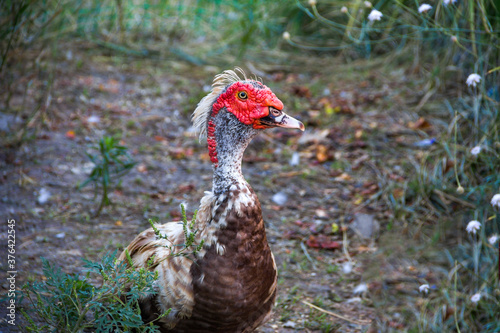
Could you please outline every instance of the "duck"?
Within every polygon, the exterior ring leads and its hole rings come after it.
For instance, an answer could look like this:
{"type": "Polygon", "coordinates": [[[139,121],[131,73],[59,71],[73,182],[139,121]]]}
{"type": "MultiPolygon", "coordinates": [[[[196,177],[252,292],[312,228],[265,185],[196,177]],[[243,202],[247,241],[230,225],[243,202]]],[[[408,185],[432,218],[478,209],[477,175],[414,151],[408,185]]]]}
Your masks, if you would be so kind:
{"type": "Polygon", "coordinates": [[[170,246],[186,244],[185,224],[181,222],[168,222],[143,231],[127,246],[118,259],[136,268],[146,268],[155,272],[154,294],[139,298],[139,304],[142,318],[145,323],[152,322],[160,328],[160,332],[251,332],[270,318],[277,291],[277,266],[267,240],[261,205],[256,194],[242,174],[241,167],[244,151],[253,138],[264,130],[277,127],[305,131],[303,123],[284,112],[284,104],[259,78],[248,78],[242,69],[237,68],[215,75],[210,93],[198,103],[192,117],[193,126],[199,132],[200,140],[206,140],[209,155],[213,170],[213,183],[211,191],[206,191],[200,202],[194,225],[197,232],[193,233],[198,249],[189,255],[177,255],[183,246],[170,246]]]}

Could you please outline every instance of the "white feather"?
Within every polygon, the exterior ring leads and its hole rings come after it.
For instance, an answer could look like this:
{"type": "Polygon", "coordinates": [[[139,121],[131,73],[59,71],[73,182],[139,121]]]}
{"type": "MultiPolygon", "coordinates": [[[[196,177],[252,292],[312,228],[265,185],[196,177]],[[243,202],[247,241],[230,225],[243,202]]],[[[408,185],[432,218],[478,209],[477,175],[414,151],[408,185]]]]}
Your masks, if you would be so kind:
{"type": "Polygon", "coordinates": [[[212,107],[221,93],[223,92],[225,88],[234,83],[248,80],[244,71],[240,68],[236,66],[235,70],[227,70],[222,73],[215,76],[212,86],[211,92],[200,101],[192,116],[193,126],[199,134],[200,141],[207,133],[207,124],[208,118],[212,110],[212,107]],[[242,76],[241,78],[237,72],[242,76]]]}

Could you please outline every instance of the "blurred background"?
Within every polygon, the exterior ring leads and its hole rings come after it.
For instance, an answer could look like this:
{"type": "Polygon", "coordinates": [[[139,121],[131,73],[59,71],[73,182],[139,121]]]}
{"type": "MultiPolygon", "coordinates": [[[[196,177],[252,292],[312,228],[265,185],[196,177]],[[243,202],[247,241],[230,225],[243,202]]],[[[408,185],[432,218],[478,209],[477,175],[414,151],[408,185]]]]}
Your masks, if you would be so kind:
{"type": "MultiPolygon", "coordinates": [[[[272,320],[259,329],[263,332],[500,332],[499,242],[500,176],[500,3],[495,0],[364,1],[356,0],[263,1],[21,0],[3,0],[0,5],[0,209],[7,219],[16,219],[17,289],[23,289],[25,313],[20,315],[23,331],[95,328],[95,320],[69,316],[55,309],[46,313],[39,305],[67,303],[78,313],[82,306],[61,295],[62,285],[86,295],[87,287],[102,284],[101,269],[90,279],[80,257],[99,262],[115,249],[120,251],[153,220],[163,222],[182,219],[179,203],[188,203],[188,215],[193,213],[205,191],[211,188],[211,168],[205,144],[197,141],[190,122],[191,114],[210,87],[214,75],[237,66],[261,78],[284,103],[288,113],[302,120],[307,128],[304,134],[273,130],[257,137],[244,156],[243,172],[262,202],[269,240],[280,269],[279,294],[272,320]]],[[[2,246],[7,250],[7,225],[2,223],[2,246]]],[[[107,299],[101,302],[113,311],[117,301],[107,299]]],[[[1,275],[8,271],[4,261],[1,275]]]]}

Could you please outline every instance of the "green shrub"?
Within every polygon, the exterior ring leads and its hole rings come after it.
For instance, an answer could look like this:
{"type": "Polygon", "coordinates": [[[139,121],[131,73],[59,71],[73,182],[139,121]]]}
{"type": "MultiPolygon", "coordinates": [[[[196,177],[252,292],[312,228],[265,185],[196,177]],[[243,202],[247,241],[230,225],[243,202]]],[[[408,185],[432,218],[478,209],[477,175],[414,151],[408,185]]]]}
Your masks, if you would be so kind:
{"type": "Polygon", "coordinates": [[[63,273],[60,267],[55,267],[43,258],[43,270],[46,280],[41,282],[28,282],[23,288],[24,299],[21,312],[27,323],[23,330],[30,332],[80,332],[86,329],[93,329],[97,332],[126,331],[136,329],[140,332],[157,332],[154,323],[144,324],[141,318],[138,302],[139,297],[154,296],[153,282],[157,279],[157,273],[143,268],[138,270],[132,269],[125,263],[115,263],[115,253],[106,255],[100,263],[84,260],[87,272],[84,277],[63,273]],[[97,287],[94,281],[100,281],[97,287]]]}
{"type": "Polygon", "coordinates": [[[99,142],[98,146],[93,147],[98,153],[94,155],[87,153],[88,157],[94,165],[94,166],[89,176],[78,188],[82,188],[89,184],[93,184],[96,194],[99,188],[102,190],[102,195],[100,204],[95,214],[95,216],[99,215],[103,207],[110,204],[108,196],[111,187],[115,184],[118,179],[122,177],[130,171],[136,163],[132,159],[128,152],[127,147],[118,144],[118,140],[112,137],[104,136],[99,142]]]}

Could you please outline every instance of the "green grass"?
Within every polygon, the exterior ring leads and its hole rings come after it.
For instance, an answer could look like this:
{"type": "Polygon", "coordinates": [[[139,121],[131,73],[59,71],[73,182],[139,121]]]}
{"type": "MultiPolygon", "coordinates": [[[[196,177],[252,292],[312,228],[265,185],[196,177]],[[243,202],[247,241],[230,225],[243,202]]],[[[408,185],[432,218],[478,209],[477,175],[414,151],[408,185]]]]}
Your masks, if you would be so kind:
{"type": "MultiPolygon", "coordinates": [[[[67,47],[83,48],[89,54],[111,55],[110,63],[145,72],[149,64],[158,64],[166,59],[184,64],[160,68],[180,74],[188,70],[193,75],[201,75],[200,65],[232,66],[249,60],[263,71],[268,65],[292,71],[296,58],[330,59],[339,55],[338,74],[363,82],[372,72],[380,71],[381,63],[390,63],[411,79],[406,84],[409,89],[420,90],[429,99],[420,106],[411,107],[411,111],[438,123],[437,144],[422,150],[416,164],[401,162],[408,176],[406,182],[398,184],[388,181],[376,199],[391,211],[392,216],[385,226],[388,233],[401,238],[401,230],[429,251],[408,250],[405,255],[441,272],[438,285],[419,304],[406,304],[404,311],[411,332],[436,332],[458,330],[465,332],[494,332],[499,330],[498,250],[487,242],[491,235],[500,233],[500,214],[489,203],[492,196],[500,191],[500,88],[499,84],[500,42],[500,5],[493,0],[461,1],[445,6],[443,1],[432,2],[432,11],[418,14],[418,3],[409,0],[372,2],[373,8],[367,8],[362,0],[324,0],[312,5],[307,1],[284,1],[244,0],[146,2],[141,1],[105,0],[23,1],[7,0],[0,3],[0,76],[1,111],[21,116],[26,121],[19,132],[10,135],[2,146],[14,148],[37,137],[37,133],[55,115],[47,105],[57,73],[55,62],[65,62],[76,68],[85,68],[86,63],[83,59],[67,60],[67,47]],[[469,220],[477,220],[483,224],[477,236],[472,237],[464,230],[469,220]],[[476,87],[468,87],[465,82],[470,73],[478,73],[482,79],[476,87]],[[31,104],[16,104],[12,99],[17,90],[22,91],[31,104]],[[380,21],[369,22],[366,17],[374,7],[384,15],[380,21]],[[370,65],[360,68],[350,61],[360,58],[371,58],[370,65]],[[484,295],[476,305],[469,300],[477,291],[484,295]],[[402,197],[395,198],[391,191],[397,187],[403,191],[402,197]],[[482,147],[481,153],[474,157],[470,150],[476,146],[482,147]],[[41,83],[34,87],[29,75],[35,75],[41,83]],[[443,316],[443,308],[454,309],[449,317],[443,316]],[[292,38],[284,40],[281,34],[287,30],[292,38]],[[453,166],[447,171],[442,167],[447,160],[453,166]],[[340,12],[345,5],[349,13],[340,12]]],[[[308,110],[313,106],[309,98],[295,96],[284,91],[283,101],[293,109],[308,110]]],[[[307,271],[311,265],[301,253],[293,250],[286,266],[307,271]]],[[[321,110],[322,127],[345,121],[345,116],[321,110]]],[[[180,108],[184,113],[204,95],[200,84],[180,108]]],[[[322,94],[325,82],[314,78],[309,85],[313,101],[322,94]]],[[[312,168],[306,168],[300,177],[312,182],[323,176],[312,168]]],[[[329,164],[332,169],[344,170],[349,167],[347,160],[339,159],[329,164]]],[[[157,84],[153,70],[142,83],[146,87],[157,84]]],[[[326,331],[330,329],[318,313],[315,328],[326,331]]],[[[141,130],[141,123],[130,121],[125,125],[128,129],[141,130]]],[[[141,145],[138,152],[146,153],[157,148],[150,145],[141,145]]],[[[84,87],[80,94],[91,98],[93,92],[84,87]]],[[[326,274],[335,273],[338,267],[324,268],[326,274]]],[[[373,85],[380,88],[385,82],[377,78],[373,85]]],[[[187,86],[185,80],[179,78],[176,84],[187,86]]],[[[144,181],[137,177],[133,182],[140,186],[144,181]]],[[[327,81],[331,89],[340,83],[327,81]]],[[[91,217],[82,212],[82,222],[91,217]]],[[[290,298],[281,305],[295,304],[290,298]]],[[[290,313],[283,310],[283,318],[291,317],[290,313]]],[[[382,244],[390,254],[390,244],[382,244]]],[[[143,209],[146,214],[150,209],[146,204],[143,209]]]]}
{"type": "Polygon", "coordinates": [[[58,267],[43,259],[43,270],[46,280],[28,282],[23,288],[23,301],[21,305],[20,312],[25,321],[22,330],[26,332],[45,332],[49,331],[66,332],[80,332],[86,329],[94,329],[101,332],[107,331],[113,327],[117,330],[124,331],[135,329],[139,332],[156,332],[157,327],[153,324],[143,324],[138,303],[138,298],[155,294],[152,286],[157,274],[144,269],[138,270],[128,269],[124,263],[116,264],[114,254],[107,254],[101,262],[84,261],[88,272],[84,277],[65,273],[58,267]],[[102,282],[98,285],[91,283],[96,279],[102,282]]]}

